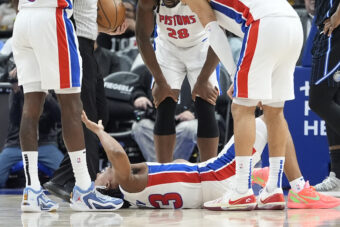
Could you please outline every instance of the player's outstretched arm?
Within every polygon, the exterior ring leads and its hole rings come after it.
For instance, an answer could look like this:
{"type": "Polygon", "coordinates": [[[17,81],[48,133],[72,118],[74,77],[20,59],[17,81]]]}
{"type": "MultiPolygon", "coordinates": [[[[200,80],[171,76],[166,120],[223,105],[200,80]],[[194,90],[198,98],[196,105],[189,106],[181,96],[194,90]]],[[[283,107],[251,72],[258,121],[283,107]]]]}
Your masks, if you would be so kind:
{"type": "Polygon", "coordinates": [[[172,91],[165,78],[157,61],[155,53],[150,41],[150,38],[155,26],[154,17],[154,10],[157,6],[157,0],[139,0],[137,7],[136,30],[136,36],[138,47],[144,62],[150,71],[154,78],[156,84],[154,86],[152,94],[153,94],[155,106],[157,107],[166,97],[170,97],[177,102],[177,95],[172,91]]]}
{"type": "Polygon", "coordinates": [[[191,10],[197,14],[199,18],[201,23],[207,32],[208,36],[209,43],[216,54],[219,58],[222,63],[226,68],[228,72],[232,77],[236,70],[236,65],[233,59],[232,52],[226,35],[222,29],[218,25],[216,17],[208,1],[209,0],[181,0],[185,3],[191,8],[191,10]]]}
{"type": "Polygon", "coordinates": [[[97,135],[106,153],[108,158],[115,170],[115,174],[119,184],[129,181],[131,172],[131,167],[129,159],[122,146],[113,138],[109,134],[104,131],[104,127],[101,122],[101,120],[97,123],[93,122],[87,118],[86,114],[83,110],[81,118],[83,122],[87,128],[97,135]]]}
{"type": "Polygon", "coordinates": [[[154,13],[153,11],[156,6],[155,0],[139,0],[137,8],[136,25],[136,37],[139,50],[144,61],[147,67],[148,67],[154,78],[156,83],[160,84],[166,82],[166,81],[163,75],[160,67],[157,61],[155,53],[150,41],[151,36],[155,26],[154,17],[154,13]]]}

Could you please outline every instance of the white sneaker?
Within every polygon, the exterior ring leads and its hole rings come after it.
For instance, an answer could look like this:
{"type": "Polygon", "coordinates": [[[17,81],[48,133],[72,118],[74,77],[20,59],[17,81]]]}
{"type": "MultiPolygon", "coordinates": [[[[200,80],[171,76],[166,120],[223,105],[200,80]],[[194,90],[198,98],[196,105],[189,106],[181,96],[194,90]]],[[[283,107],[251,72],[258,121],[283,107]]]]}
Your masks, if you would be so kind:
{"type": "Polygon", "coordinates": [[[33,212],[48,211],[53,212],[51,211],[56,211],[59,207],[57,203],[48,198],[44,193],[41,187],[39,191],[34,190],[30,187],[26,187],[23,192],[23,199],[21,205],[21,210],[24,212],[33,212]]]}
{"type": "Polygon", "coordinates": [[[71,198],[71,202],[70,206],[73,210],[80,211],[111,211],[119,209],[123,204],[123,200],[121,199],[108,196],[102,194],[96,190],[95,191],[94,182],[92,182],[90,187],[86,190],[82,190],[77,186],[74,187],[71,198]]]}
{"type": "Polygon", "coordinates": [[[246,193],[242,194],[239,194],[235,189],[230,192],[225,194],[224,195],[224,196],[215,200],[206,202],[204,204],[204,208],[208,209],[209,210],[219,211],[226,210],[251,210],[255,209],[256,205],[257,205],[255,196],[252,189],[249,189],[246,193]]]}
{"type": "Polygon", "coordinates": [[[285,201],[282,188],[277,188],[271,192],[268,192],[266,188],[262,189],[264,190],[261,190],[259,195],[257,201],[258,204],[257,209],[274,210],[283,210],[285,207],[285,201]]]}
{"type": "Polygon", "coordinates": [[[336,177],[335,173],[334,172],[330,172],[329,177],[328,177],[320,183],[314,186],[316,191],[317,191],[329,196],[340,197],[340,179],[336,177]]]}

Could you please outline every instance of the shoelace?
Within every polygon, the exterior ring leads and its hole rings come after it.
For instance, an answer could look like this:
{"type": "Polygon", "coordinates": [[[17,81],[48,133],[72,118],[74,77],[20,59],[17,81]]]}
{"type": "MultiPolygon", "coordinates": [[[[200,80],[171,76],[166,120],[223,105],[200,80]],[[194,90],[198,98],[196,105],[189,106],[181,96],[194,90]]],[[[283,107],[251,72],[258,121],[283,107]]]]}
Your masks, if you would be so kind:
{"type": "Polygon", "coordinates": [[[332,178],[331,177],[327,177],[323,182],[317,185],[317,189],[322,191],[326,191],[331,190],[337,187],[338,185],[336,181],[332,178]]]}

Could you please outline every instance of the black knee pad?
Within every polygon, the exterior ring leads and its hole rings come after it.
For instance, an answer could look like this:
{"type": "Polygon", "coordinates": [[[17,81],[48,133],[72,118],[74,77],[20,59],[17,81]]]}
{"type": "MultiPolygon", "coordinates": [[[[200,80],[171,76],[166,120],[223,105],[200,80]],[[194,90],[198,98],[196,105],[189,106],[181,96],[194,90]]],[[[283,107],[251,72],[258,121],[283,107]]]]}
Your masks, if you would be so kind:
{"type": "Polygon", "coordinates": [[[195,106],[197,117],[198,123],[198,127],[197,136],[201,138],[214,138],[219,136],[219,131],[217,122],[215,116],[215,106],[211,104],[199,97],[196,97],[195,106]]]}
{"type": "Polygon", "coordinates": [[[157,135],[168,135],[175,134],[175,116],[176,104],[177,104],[172,98],[168,97],[158,106],[157,110],[156,119],[154,129],[154,134],[157,135]]]}

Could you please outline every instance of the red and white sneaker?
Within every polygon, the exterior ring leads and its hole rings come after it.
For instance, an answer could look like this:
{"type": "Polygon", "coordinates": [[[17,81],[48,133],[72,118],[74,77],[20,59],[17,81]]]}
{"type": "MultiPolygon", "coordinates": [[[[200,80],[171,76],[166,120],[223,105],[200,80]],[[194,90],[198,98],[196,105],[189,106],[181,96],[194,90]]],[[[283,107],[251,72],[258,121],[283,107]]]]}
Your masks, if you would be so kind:
{"type": "Polygon", "coordinates": [[[282,188],[277,188],[273,191],[269,193],[269,191],[268,193],[265,187],[260,193],[257,200],[257,209],[272,210],[283,210],[285,207],[285,201],[282,188]]]}
{"type": "Polygon", "coordinates": [[[222,197],[212,201],[205,202],[204,204],[204,208],[210,210],[218,211],[231,210],[249,210],[247,211],[254,210],[256,207],[257,203],[252,189],[249,189],[246,193],[242,194],[240,194],[235,190],[231,191],[233,192],[227,193],[222,197]]]}

